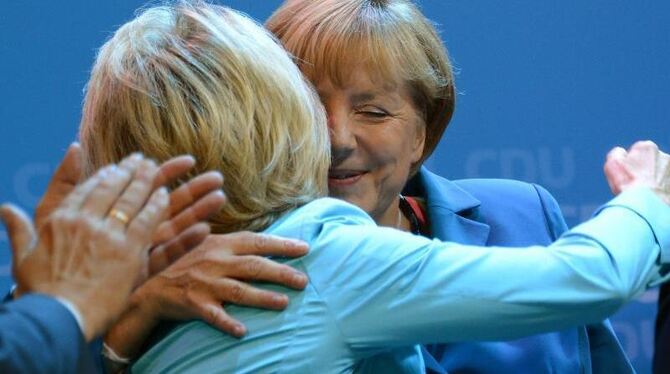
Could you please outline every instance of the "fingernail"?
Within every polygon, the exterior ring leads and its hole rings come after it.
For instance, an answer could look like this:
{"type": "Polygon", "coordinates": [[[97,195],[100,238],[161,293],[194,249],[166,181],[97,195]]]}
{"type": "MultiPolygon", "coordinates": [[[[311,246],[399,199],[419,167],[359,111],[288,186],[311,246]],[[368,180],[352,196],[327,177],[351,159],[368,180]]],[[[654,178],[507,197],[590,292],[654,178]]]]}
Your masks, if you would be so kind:
{"type": "Polygon", "coordinates": [[[294,284],[303,285],[307,282],[307,278],[304,274],[300,273],[294,273],[293,278],[292,276],[294,284]]]}
{"type": "Polygon", "coordinates": [[[289,247],[293,249],[305,249],[307,246],[308,245],[304,242],[299,240],[288,240],[287,242],[289,247]]]}
{"type": "Polygon", "coordinates": [[[287,302],[288,304],[288,297],[285,295],[274,295],[272,296],[273,302],[277,305],[285,305],[287,302]]]}
{"type": "Polygon", "coordinates": [[[234,328],[234,334],[237,336],[243,336],[245,333],[246,332],[244,326],[237,324],[234,328]]]}

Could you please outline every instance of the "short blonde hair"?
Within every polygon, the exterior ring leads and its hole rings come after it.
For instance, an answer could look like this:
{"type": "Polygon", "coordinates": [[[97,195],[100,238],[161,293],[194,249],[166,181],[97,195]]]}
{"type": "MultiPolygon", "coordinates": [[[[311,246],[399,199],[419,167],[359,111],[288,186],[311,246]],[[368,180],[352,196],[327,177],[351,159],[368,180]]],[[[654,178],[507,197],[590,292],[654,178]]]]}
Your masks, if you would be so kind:
{"type": "Polygon", "coordinates": [[[452,69],[446,49],[432,24],[410,0],[288,0],[266,21],[266,27],[278,37],[286,49],[295,56],[298,64],[307,77],[314,82],[326,77],[341,85],[349,73],[352,63],[363,62],[373,79],[380,79],[385,82],[396,82],[408,85],[416,108],[423,116],[426,127],[426,140],[422,159],[412,167],[412,175],[437,146],[452,116],[455,103],[455,94],[452,69]]]}
{"type": "Polygon", "coordinates": [[[327,172],[329,164],[329,146],[325,114],[316,94],[288,55],[267,31],[250,19],[228,8],[196,2],[183,2],[176,5],[149,8],[119,29],[99,51],[86,92],[79,138],[87,156],[86,169],[89,173],[103,165],[118,161],[131,152],[139,151],[160,161],[181,154],[192,154],[198,162],[194,174],[209,170],[220,170],[224,176],[224,188],[228,201],[220,213],[211,219],[213,231],[221,233],[239,230],[263,230],[283,213],[327,193],[327,172]]]}

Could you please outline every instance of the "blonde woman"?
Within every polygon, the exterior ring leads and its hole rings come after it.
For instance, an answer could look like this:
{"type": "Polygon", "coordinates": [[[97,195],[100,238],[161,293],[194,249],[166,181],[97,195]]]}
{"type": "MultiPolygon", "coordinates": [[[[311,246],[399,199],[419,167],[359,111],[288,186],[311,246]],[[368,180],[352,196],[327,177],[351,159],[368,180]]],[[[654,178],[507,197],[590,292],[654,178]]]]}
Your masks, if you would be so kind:
{"type": "MultiPolygon", "coordinates": [[[[622,187],[627,191],[604,207],[597,218],[575,229],[548,248],[534,247],[521,252],[502,248],[498,251],[437,241],[378,226],[364,211],[343,201],[324,198],[330,157],[325,112],[289,56],[261,26],[225,7],[183,4],[149,9],[119,29],[100,51],[88,86],[80,135],[91,168],[116,159],[133,148],[162,160],[174,153],[192,153],[200,162],[196,168],[214,168],[225,172],[224,188],[229,202],[211,221],[215,233],[246,229],[306,240],[312,251],[304,258],[282,261],[309,274],[309,283],[303,292],[289,291],[290,304],[283,313],[232,306],[227,311],[249,327],[246,336],[239,340],[198,321],[179,325],[156,344],[134,365],[133,372],[312,372],[389,371],[422,372],[424,368],[417,343],[516,337],[602,319],[662,277],[660,270],[670,249],[670,238],[664,237],[670,211],[667,189],[660,188],[669,157],[649,143],[637,144],[629,154],[615,154],[612,160],[631,176],[622,187]],[[500,277],[510,278],[506,283],[494,282],[500,277]],[[384,360],[374,360],[384,352],[384,360]]],[[[112,335],[131,334],[141,328],[144,310],[139,302],[112,335]]],[[[176,261],[167,271],[185,262],[207,262],[209,253],[195,250],[176,261]]],[[[277,286],[259,286],[273,291],[277,286]]]]}

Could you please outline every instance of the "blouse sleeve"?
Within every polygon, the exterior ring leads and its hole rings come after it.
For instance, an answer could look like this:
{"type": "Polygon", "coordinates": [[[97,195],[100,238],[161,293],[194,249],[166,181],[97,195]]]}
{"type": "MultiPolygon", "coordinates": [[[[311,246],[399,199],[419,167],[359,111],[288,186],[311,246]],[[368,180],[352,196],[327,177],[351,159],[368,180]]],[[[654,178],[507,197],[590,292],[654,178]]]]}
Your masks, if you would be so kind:
{"type": "Polygon", "coordinates": [[[305,265],[312,283],[340,328],[343,338],[354,353],[363,357],[394,346],[405,346],[410,344],[472,340],[504,340],[601,321],[650,286],[662,282],[661,265],[668,262],[670,251],[670,209],[649,190],[639,189],[624,193],[604,206],[593,219],[567,232],[549,247],[514,248],[469,246],[429,239],[369,224],[363,225],[350,218],[324,222],[317,238],[312,244],[312,252],[319,251],[320,256],[307,256],[305,265]]]}

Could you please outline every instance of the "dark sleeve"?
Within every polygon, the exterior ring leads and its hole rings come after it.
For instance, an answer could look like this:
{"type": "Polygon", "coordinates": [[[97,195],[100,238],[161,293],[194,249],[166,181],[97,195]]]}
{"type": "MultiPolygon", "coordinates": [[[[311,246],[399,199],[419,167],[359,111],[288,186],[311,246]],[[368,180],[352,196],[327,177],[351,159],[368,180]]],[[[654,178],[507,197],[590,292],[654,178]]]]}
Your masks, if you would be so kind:
{"type": "Polygon", "coordinates": [[[655,332],[655,339],[653,363],[653,373],[666,373],[670,372],[670,321],[668,317],[670,313],[670,284],[666,284],[661,287],[659,294],[658,307],[658,311],[656,319],[655,332]]]}
{"type": "Polygon", "coordinates": [[[0,305],[0,372],[5,373],[86,373],[97,372],[97,368],[94,364],[92,356],[74,317],[61,303],[50,297],[34,294],[28,294],[14,301],[4,303],[0,305]]]}

